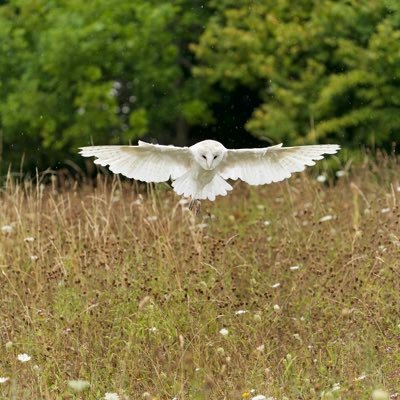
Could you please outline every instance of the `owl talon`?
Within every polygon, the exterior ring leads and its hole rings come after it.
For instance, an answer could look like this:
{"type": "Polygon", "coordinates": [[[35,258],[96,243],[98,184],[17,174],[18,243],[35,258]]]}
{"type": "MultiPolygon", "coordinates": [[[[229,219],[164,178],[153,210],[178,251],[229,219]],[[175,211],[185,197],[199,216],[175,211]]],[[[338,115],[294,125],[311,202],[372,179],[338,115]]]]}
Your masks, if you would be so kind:
{"type": "Polygon", "coordinates": [[[191,201],[188,208],[192,211],[193,210],[196,216],[197,215],[200,213],[201,203],[199,200],[195,199],[193,200],[191,200],[191,201]]]}

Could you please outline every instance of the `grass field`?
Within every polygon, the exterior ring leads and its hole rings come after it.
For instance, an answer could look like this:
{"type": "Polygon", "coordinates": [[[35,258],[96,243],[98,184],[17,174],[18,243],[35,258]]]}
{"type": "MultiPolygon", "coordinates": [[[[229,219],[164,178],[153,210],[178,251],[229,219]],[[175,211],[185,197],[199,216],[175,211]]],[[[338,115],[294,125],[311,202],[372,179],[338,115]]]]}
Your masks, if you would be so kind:
{"type": "Polygon", "coordinates": [[[212,203],[203,202],[201,215],[196,217],[187,209],[187,204],[161,184],[153,189],[109,178],[98,179],[95,188],[90,183],[57,188],[56,182],[45,186],[28,183],[16,185],[9,180],[0,195],[0,377],[9,378],[0,383],[0,399],[180,399],[240,400],[260,395],[277,399],[370,399],[373,390],[381,388],[397,400],[400,386],[400,183],[400,166],[393,160],[382,156],[379,162],[365,162],[335,181],[318,182],[313,175],[299,174],[287,182],[256,188],[239,183],[231,194],[212,203]],[[91,384],[84,392],[75,392],[67,383],[72,380],[85,380],[91,384]],[[24,352],[31,357],[26,363],[17,358],[24,352]]]}

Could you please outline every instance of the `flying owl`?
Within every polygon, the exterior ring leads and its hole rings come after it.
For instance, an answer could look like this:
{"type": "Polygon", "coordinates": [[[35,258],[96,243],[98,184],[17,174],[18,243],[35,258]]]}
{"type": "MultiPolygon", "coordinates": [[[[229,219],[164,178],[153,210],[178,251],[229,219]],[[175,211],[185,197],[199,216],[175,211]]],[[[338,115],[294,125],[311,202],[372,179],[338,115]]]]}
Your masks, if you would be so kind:
{"type": "Polygon", "coordinates": [[[334,154],[340,149],[340,145],[313,145],[293,147],[284,147],[280,144],[264,148],[236,149],[227,149],[220,142],[212,140],[205,140],[188,147],[181,147],[152,144],[140,141],[137,146],[92,146],[80,148],[80,154],[85,157],[96,156],[95,163],[104,166],[109,165],[109,169],[115,173],[119,173],[127,177],[146,182],[164,182],[171,179],[173,188],[176,193],[185,197],[191,197],[192,201],[208,199],[212,201],[218,196],[225,196],[233,187],[226,181],[239,179],[251,185],[261,185],[281,181],[290,177],[292,173],[303,171],[305,167],[315,165],[315,160],[321,160],[324,154],[334,154]]]}

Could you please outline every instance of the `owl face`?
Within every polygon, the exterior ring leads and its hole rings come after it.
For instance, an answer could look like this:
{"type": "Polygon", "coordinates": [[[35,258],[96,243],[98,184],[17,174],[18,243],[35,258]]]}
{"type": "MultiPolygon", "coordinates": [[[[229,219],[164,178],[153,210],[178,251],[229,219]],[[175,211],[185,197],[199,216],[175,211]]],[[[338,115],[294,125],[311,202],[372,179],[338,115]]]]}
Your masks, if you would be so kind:
{"type": "Polygon", "coordinates": [[[197,163],[205,170],[212,170],[216,168],[223,160],[225,156],[226,152],[225,147],[221,144],[212,140],[201,142],[201,145],[198,146],[196,145],[192,147],[194,158],[197,163]]]}

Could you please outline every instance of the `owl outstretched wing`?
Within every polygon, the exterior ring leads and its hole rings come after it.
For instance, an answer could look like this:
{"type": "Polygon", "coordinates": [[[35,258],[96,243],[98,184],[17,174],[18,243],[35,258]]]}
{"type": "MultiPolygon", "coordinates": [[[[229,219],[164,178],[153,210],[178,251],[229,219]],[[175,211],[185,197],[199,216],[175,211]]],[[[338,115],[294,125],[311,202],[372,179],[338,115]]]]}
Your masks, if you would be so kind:
{"type": "Polygon", "coordinates": [[[284,147],[280,144],[271,147],[255,149],[248,149],[228,150],[225,160],[219,166],[219,175],[225,179],[240,179],[252,185],[261,185],[281,181],[290,177],[293,173],[303,171],[305,167],[315,165],[315,160],[321,160],[324,154],[334,154],[340,149],[340,145],[314,145],[291,147],[284,147]]]}
{"type": "Polygon", "coordinates": [[[150,144],[139,140],[139,146],[90,146],[80,148],[80,154],[85,157],[96,156],[94,163],[104,166],[109,165],[109,169],[115,173],[119,173],[127,177],[146,182],[163,182],[171,179],[175,179],[184,174],[190,169],[191,163],[191,153],[188,147],[181,147],[150,144]]]}

